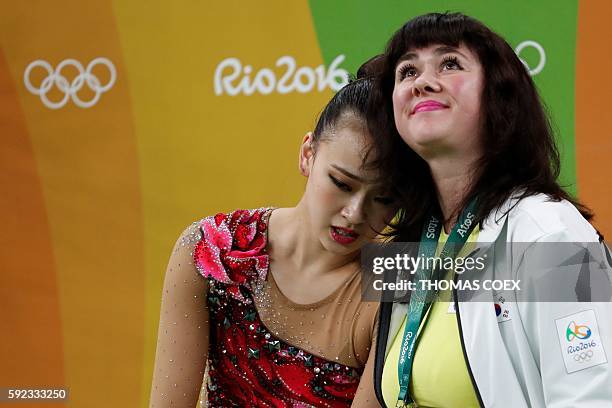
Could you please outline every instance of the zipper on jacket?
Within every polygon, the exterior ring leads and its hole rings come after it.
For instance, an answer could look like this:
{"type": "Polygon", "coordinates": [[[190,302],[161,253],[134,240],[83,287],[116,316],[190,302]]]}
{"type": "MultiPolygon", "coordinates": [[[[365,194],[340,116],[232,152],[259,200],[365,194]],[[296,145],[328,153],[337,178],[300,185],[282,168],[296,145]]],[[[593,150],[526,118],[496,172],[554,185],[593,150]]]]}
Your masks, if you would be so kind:
{"type": "MultiPolygon", "coordinates": [[[[453,301],[455,305],[455,312],[457,321],[460,340],[464,358],[468,372],[476,394],[480,407],[484,408],[484,404],[476,382],[469,362],[464,341],[459,308],[457,297],[457,290],[455,286],[453,289],[453,301]]],[[[456,273],[454,277],[454,282],[458,281],[456,273]]]]}

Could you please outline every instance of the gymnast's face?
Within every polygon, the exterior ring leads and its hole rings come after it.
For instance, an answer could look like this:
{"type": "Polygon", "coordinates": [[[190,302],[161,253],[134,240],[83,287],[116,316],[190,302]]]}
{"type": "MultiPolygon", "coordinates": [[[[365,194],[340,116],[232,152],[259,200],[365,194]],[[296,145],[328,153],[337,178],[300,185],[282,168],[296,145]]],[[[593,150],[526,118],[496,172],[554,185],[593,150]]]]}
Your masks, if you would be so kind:
{"type": "Polygon", "coordinates": [[[308,179],[304,196],[309,219],[309,228],[314,238],[319,240],[323,247],[329,251],[341,254],[348,254],[358,251],[363,244],[372,239],[382,230],[395,213],[396,209],[387,187],[375,181],[378,175],[374,170],[366,170],[362,168],[370,137],[363,122],[352,115],[343,115],[334,128],[328,131],[316,145],[312,146],[312,136],[309,132],[304,139],[300,156],[300,170],[308,179]]]}

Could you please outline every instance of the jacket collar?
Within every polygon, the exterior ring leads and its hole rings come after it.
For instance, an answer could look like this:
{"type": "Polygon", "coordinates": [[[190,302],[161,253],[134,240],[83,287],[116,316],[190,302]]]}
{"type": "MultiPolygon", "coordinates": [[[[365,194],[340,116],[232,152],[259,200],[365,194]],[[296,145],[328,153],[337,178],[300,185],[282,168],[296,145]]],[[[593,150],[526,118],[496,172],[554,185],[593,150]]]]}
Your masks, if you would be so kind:
{"type": "Polygon", "coordinates": [[[481,224],[477,241],[479,243],[479,247],[486,249],[497,240],[508,218],[510,210],[516,206],[520,200],[522,194],[520,191],[515,193],[501,205],[487,216],[481,224]]]}

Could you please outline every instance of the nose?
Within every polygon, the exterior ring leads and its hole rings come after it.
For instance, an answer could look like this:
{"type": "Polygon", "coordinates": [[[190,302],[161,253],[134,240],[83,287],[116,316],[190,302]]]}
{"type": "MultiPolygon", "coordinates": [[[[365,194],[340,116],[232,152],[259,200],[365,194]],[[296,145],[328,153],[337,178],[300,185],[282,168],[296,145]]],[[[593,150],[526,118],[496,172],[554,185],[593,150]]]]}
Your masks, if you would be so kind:
{"type": "Polygon", "coordinates": [[[364,194],[354,194],[349,200],[343,208],[340,214],[348,221],[350,228],[363,223],[365,222],[366,216],[365,203],[366,205],[366,198],[364,194]]]}
{"type": "Polygon", "coordinates": [[[430,69],[426,69],[414,80],[412,92],[414,96],[422,96],[428,93],[436,93],[441,91],[441,85],[438,79],[436,74],[430,69]]]}

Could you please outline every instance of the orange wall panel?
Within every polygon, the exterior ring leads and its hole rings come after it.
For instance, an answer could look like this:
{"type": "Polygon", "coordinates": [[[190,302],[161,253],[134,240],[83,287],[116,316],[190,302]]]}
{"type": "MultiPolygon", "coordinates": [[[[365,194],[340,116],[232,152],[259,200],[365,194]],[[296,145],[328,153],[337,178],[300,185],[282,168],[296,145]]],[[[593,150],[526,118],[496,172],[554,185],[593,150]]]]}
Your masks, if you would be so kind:
{"type": "Polygon", "coordinates": [[[610,119],[612,95],[612,82],[607,68],[612,65],[612,56],[609,51],[612,29],[609,23],[609,17],[612,13],[612,3],[605,0],[580,1],[579,8],[577,40],[576,95],[576,146],[578,190],[580,199],[596,212],[595,225],[609,239],[612,235],[612,172],[610,166],[612,155],[612,129],[610,125],[610,119]]]}

